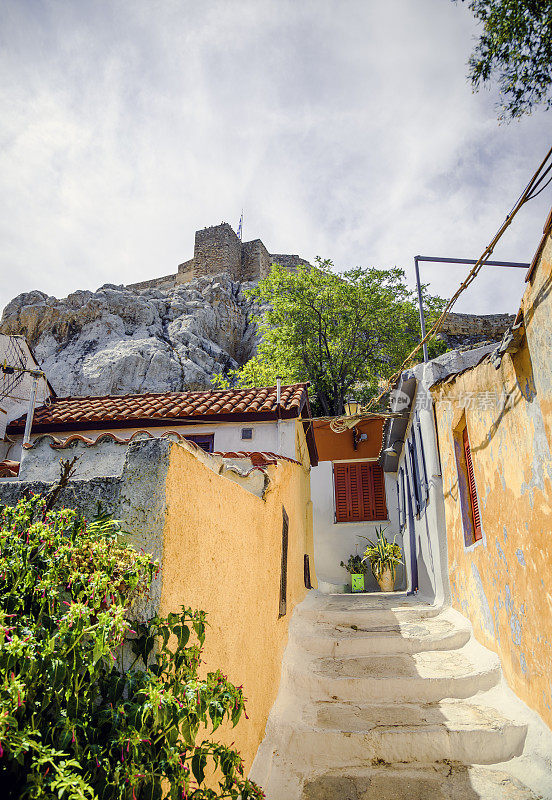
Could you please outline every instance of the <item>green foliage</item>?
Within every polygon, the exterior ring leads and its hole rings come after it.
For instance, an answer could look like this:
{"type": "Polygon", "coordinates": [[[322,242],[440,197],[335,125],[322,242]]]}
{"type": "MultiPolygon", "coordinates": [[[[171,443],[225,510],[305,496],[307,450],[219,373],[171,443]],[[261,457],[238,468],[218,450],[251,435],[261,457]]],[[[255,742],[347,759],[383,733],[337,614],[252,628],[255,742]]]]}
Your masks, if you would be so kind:
{"type": "Polygon", "coordinates": [[[394,579],[395,578],[396,566],[402,562],[402,554],[400,546],[394,540],[391,543],[384,534],[385,528],[381,527],[376,528],[376,543],[365,537],[361,537],[369,542],[364,554],[363,560],[370,563],[374,576],[379,580],[386,569],[391,570],[394,579]]]}
{"type": "Polygon", "coordinates": [[[242,760],[236,751],[207,739],[207,729],[215,730],[225,719],[236,725],[244,709],[244,695],[219,671],[200,679],[198,672],[206,629],[205,612],[186,609],[132,628],[127,614],[137,599],[145,597],[157,567],[150,557],[120,543],[117,523],[104,519],[88,525],[73,510],[48,511],[45,498],[35,496],[0,511],[0,783],[3,800],[51,798],[62,800],[136,800],[240,798],[261,798],[260,790],[243,777],[242,760]],[[205,774],[216,775],[208,784],[219,789],[207,788],[205,774]]]}
{"type": "MultiPolygon", "coordinates": [[[[377,393],[380,380],[392,374],[419,341],[419,323],[417,307],[412,292],[407,288],[403,270],[354,269],[337,276],[332,270],[332,262],[318,260],[317,267],[299,267],[296,273],[274,264],[269,274],[249,293],[264,306],[264,314],[258,321],[262,337],[257,355],[227,379],[219,378],[214,382],[218,385],[260,386],[273,385],[278,374],[287,383],[310,381],[310,391],[318,411],[327,415],[343,414],[345,401],[352,393],[358,401],[365,401],[377,393]]],[[[429,325],[443,306],[442,299],[429,297],[424,291],[429,325]]],[[[432,342],[430,348],[433,355],[444,350],[442,343],[432,342]]]]}
{"type": "Polygon", "coordinates": [[[345,564],[342,560],[339,565],[343,567],[351,574],[365,574],[368,570],[368,566],[360,555],[356,554],[357,555],[350,555],[347,563],[345,564]]]}
{"type": "Polygon", "coordinates": [[[543,102],[548,109],[552,104],[550,89],[552,78],[552,3],[548,0],[471,0],[469,7],[477,20],[483,24],[483,31],[469,62],[471,83],[476,89],[496,77],[502,97],[501,118],[515,118],[531,112],[532,107],[543,102]]]}

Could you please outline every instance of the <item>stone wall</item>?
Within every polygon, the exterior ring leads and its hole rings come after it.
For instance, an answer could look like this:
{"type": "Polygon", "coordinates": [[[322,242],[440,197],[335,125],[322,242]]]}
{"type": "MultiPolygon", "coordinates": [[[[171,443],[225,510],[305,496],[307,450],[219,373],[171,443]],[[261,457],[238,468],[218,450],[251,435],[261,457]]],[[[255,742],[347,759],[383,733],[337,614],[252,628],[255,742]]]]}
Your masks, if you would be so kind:
{"type": "Polygon", "coordinates": [[[242,250],[241,281],[251,281],[264,277],[269,274],[272,261],[271,257],[266,248],[260,239],[256,239],[242,244],[242,250]]]}
{"type": "MultiPolygon", "coordinates": [[[[201,668],[206,672],[222,669],[236,685],[244,685],[248,715],[235,729],[223,724],[215,737],[226,744],[233,742],[242,754],[248,772],[265,730],[267,718],[277,694],[288,630],[294,607],[305,597],[304,554],[310,557],[311,580],[315,586],[309,472],[302,464],[282,460],[263,469],[245,463],[243,471],[227,460],[207,454],[190,444],[157,439],[130,443],[121,477],[72,481],[63,492],[60,502],[93,517],[97,512],[97,500],[102,501],[102,507],[121,521],[126,541],[158,559],[162,568],[150,591],[150,600],[132,610],[135,617],[145,619],[179,610],[182,605],[206,610],[209,624],[201,668]],[[283,507],[288,515],[286,613],[281,615],[283,507]]],[[[14,504],[23,491],[43,492],[54,484],[22,481],[0,481],[0,503],[14,504]]],[[[101,462],[101,445],[95,449],[101,462]]]]}
{"type": "Polygon", "coordinates": [[[311,267],[310,263],[297,255],[279,254],[272,254],[270,257],[272,263],[278,264],[286,268],[290,271],[295,272],[298,266],[302,266],[311,267]]]}
{"type": "Polygon", "coordinates": [[[454,335],[481,335],[491,339],[496,339],[501,338],[504,333],[514,322],[515,316],[507,314],[481,315],[476,315],[456,313],[450,313],[443,323],[441,330],[446,333],[454,335]]]}
{"type": "Polygon", "coordinates": [[[195,233],[195,239],[193,273],[197,277],[227,273],[238,278],[241,272],[241,241],[228,223],[223,223],[217,226],[206,228],[195,233]]]}
{"type": "Polygon", "coordinates": [[[219,225],[205,228],[196,232],[195,237],[194,257],[180,264],[177,275],[138,284],[134,284],[132,288],[146,288],[159,285],[156,280],[165,281],[173,277],[177,284],[184,284],[195,278],[228,273],[234,280],[244,282],[255,281],[268,275],[272,264],[277,263],[294,272],[298,265],[310,266],[309,262],[297,255],[289,254],[270,254],[261,240],[257,239],[242,243],[230,225],[224,222],[219,225]]]}
{"type": "Polygon", "coordinates": [[[126,288],[131,289],[140,290],[154,288],[171,288],[175,286],[177,282],[177,274],[170,275],[157,278],[128,285],[126,288]]]}

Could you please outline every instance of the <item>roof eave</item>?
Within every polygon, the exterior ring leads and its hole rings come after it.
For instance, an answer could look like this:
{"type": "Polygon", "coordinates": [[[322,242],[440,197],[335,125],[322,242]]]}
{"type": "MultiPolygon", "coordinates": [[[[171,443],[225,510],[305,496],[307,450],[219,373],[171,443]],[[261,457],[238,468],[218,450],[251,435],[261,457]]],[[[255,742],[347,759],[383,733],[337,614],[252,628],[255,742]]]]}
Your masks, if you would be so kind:
{"type": "MultiPolygon", "coordinates": [[[[295,406],[290,409],[282,410],[279,416],[275,411],[265,412],[253,412],[229,413],[182,417],[140,417],[109,420],[83,420],[54,423],[33,423],[32,433],[49,433],[57,431],[71,431],[130,428],[157,427],[181,425],[213,424],[223,422],[242,422],[275,421],[279,418],[285,420],[299,418],[302,408],[295,406]]],[[[7,433],[12,434],[24,433],[25,418],[19,418],[23,420],[8,424],[7,433]]]]}

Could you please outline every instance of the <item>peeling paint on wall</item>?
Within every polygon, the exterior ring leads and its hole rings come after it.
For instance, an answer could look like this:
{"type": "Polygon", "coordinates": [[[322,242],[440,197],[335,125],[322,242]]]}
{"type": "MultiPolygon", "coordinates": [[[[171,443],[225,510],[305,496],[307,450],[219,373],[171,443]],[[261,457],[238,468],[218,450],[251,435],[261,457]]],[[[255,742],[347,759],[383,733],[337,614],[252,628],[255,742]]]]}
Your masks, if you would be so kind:
{"type": "Polygon", "coordinates": [[[552,726],[550,671],[552,660],[552,576],[549,566],[552,561],[552,371],[550,367],[552,336],[552,241],[549,237],[522,302],[525,333],[516,352],[504,354],[498,368],[488,360],[433,388],[444,487],[457,487],[458,480],[452,432],[460,415],[464,411],[470,439],[476,486],[480,498],[486,498],[480,512],[487,546],[465,547],[462,514],[457,491],[447,491],[445,506],[452,604],[472,621],[476,638],[499,654],[506,679],[514,691],[552,726]],[[484,394],[497,398],[494,404],[474,403],[462,408],[461,399],[484,394]]]}
{"type": "Polygon", "coordinates": [[[495,631],[494,623],[490,608],[483,586],[477,566],[472,561],[471,565],[473,577],[477,594],[479,601],[482,614],[482,622],[490,635],[494,637],[495,631]]]}

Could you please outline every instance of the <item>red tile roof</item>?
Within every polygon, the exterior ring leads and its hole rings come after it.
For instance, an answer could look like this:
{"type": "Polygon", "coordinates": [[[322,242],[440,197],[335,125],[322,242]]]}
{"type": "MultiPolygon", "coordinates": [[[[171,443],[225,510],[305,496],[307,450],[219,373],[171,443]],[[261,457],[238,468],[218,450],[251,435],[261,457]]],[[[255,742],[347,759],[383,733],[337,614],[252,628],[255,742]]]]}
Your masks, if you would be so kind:
{"type": "Polygon", "coordinates": [[[0,478],[12,477],[16,477],[19,471],[20,463],[12,460],[5,460],[0,462],[0,478]]]}
{"type": "MultiPolygon", "coordinates": [[[[157,394],[149,393],[134,395],[55,398],[35,411],[32,429],[33,433],[52,431],[152,426],[178,422],[229,421],[254,421],[297,418],[304,409],[303,417],[311,417],[306,383],[282,387],[279,408],[276,399],[276,387],[218,390],[198,392],[173,392],[157,394]]],[[[24,431],[26,414],[9,423],[7,433],[19,433],[24,431]]]]}
{"type": "Polygon", "coordinates": [[[225,458],[230,458],[236,460],[240,460],[247,459],[251,461],[254,466],[264,466],[276,464],[280,460],[296,464],[301,464],[297,460],[287,456],[281,455],[268,451],[264,452],[254,451],[222,452],[216,451],[212,454],[225,458]]]}

